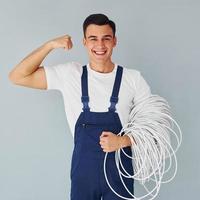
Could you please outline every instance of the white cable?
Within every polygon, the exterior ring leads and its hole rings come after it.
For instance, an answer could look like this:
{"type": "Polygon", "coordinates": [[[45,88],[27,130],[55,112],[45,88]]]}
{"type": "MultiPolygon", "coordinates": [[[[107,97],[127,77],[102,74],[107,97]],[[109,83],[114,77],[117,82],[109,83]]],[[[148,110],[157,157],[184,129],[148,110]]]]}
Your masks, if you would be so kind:
{"type": "Polygon", "coordinates": [[[182,142],[182,133],[178,124],[171,116],[170,107],[165,99],[157,95],[150,95],[150,96],[142,99],[136,102],[131,110],[130,115],[129,122],[123,126],[122,130],[118,134],[119,136],[126,135],[130,138],[132,144],[131,145],[132,156],[130,156],[121,148],[115,152],[115,160],[121,182],[126,190],[132,197],[132,198],[125,197],[117,193],[110,184],[106,172],[106,161],[108,153],[105,154],[104,161],[104,173],[106,181],[111,190],[118,196],[123,199],[130,200],[153,200],[158,194],[162,183],[168,183],[175,177],[177,170],[177,162],[176,153],[182,142]],[[122,176],[136,180],[143,186],[146,192],[143,196],[137,197],[130,192],[123,181],[122,176]],[[129,174],[123,166],[121,158],[121,151],[130,159],[132,159],[134,174],[129,174]],[[153,188],[148,188],[147,184],[153,184],[154,184],[153,188]],[[169,175],[169,173],[172,167],[174,167],[173,173],[169,175]],[[177,133],[174,129],[174,124],[178,131],[177,133]],[[172,146],[171,141],[175,142],[176,144],[172,146]],[[120,169],[120,165],[124,172],[124,174],[120,169]],[[168,174],[168,179],[165,178],[168,174]]]}

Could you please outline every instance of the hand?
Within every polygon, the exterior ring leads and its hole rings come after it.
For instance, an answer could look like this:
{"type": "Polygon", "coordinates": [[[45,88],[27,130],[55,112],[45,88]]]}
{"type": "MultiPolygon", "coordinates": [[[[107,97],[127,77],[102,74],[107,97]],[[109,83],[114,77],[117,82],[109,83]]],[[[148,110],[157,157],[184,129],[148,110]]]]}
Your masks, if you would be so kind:
{"type": "Polygon", "coordinates": [[[71,41],[71,36],[67,35],[63,35],[65,36],[58,37],[47,42],[53,49],[58,48],[64,48],[64,50],[68,50],[72,48],[73,46],[72,39],[71,41]]]}
{"type": "Polygon", "coordinates": [[[104,152],[110,152],[115,151],[119,149],[121,144],[121,137],[111,132],[103,131],[100,137],[100,142],[99,142],[104,152]]]}

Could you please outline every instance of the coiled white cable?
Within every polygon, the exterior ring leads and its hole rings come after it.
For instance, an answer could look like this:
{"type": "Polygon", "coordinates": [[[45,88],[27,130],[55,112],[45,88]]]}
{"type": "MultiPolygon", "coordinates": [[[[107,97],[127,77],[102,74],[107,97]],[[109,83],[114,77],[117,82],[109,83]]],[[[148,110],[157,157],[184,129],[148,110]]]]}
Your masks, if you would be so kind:
{"type": "Polygon", "coordinates": [[[151,96],[142,99],[136,102],[131,110],[130,115],[129,122],[124,125],[122,129],[118,135],[126,135],[130,138],[131,142],[132,157],[124,152],[123,147],[115,152],[115,160],[121,181],[124,187],[127,191],[133,198],[130,198],[122,196],[115,191],[110,184],[106,172],[106,161],[108,153],[105,154],[104,163],[104,172],[105,178],[107,183],[110,188],[115,194],[123,199],[130,200],[134,199],[135,200],[152,200],[157,196],[160,189],[161,184],[170,182],[175,176],[177,171],[177,163],[176,152],[180,146],[182,141],[182,133],[180,128],[176,121],[171,117],[170,107],[165,99],[157,95],[149,95],[151,96]],[[142,196],[137,197],[130,192],[123,181],[122,176],[136,180],[142,185],[147,193],[142,196]],[[127,172],[122,163],[121,158],[121,151],[128,157],[132,159],[133,167],[134,174],[132,175],[127,172]],[[154,187],[150,189],[146,186],[151,184],[148,183],[153,183],[154,187]],[[173,172],[171,175],[170,170],[173,166],[174,168],[173,172]],[[173,130],[175,126],[178,130],[178,133],[173,130]],[[121,171],[119,165],[124,170],[125,174],[121,171]],[[169,176],[168,179],[164,180],[164,176],[169,176]],[[176,142],[173,146],[171,141],[176,142]],[[168,166],[166,165],[168,160],[168,166]]]}

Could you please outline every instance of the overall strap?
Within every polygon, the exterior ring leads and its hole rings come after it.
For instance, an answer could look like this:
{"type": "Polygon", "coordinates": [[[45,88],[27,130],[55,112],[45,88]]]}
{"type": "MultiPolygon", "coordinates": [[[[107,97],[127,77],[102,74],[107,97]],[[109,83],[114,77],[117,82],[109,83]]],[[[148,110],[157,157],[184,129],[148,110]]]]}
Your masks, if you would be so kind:
{"type": "Polygon", "coordinates": [[[122,67],[118,65],[117,71],[116,73],[115,80],[113,88],[112,95],[110,99],[110,104],[111,102],[109,109],[109,111],[115,112],[116,108],[117,107],[115,107],[118,101],[118,97],[121,81],[121,80],[123,72],[123,67],[122,67]]]}
{"type": "Polygon", "coordinates": [[[82,110],[85,111],[90,111],[89,105],[88,104],[89,100],[88,91],[88,82],[87,69],[85,64],[83,67],[83,72],[81,77],[81,81],[82,95],[81,100],[83,104],[83,106],[82,110]]]}

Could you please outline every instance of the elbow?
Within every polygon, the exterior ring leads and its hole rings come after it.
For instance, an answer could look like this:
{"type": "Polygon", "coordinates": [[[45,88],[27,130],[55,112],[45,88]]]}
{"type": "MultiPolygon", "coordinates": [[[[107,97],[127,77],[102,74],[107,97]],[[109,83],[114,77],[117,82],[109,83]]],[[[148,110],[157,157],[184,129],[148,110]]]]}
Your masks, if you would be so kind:
{"type": "Polygon", "coordinates": [[[13,72],[12,70],[10,73],[9,71],[8,77],[9,81],[14,84],[17,84],[17,80],[18,80],[16,76],[13,72]]]}
{"type": "Polygon", "coordinates": [[[14,83],[14,78],[12,72],[13,71],[9,72],[8,77],[9,81],[13,83],[14,83]]]}

